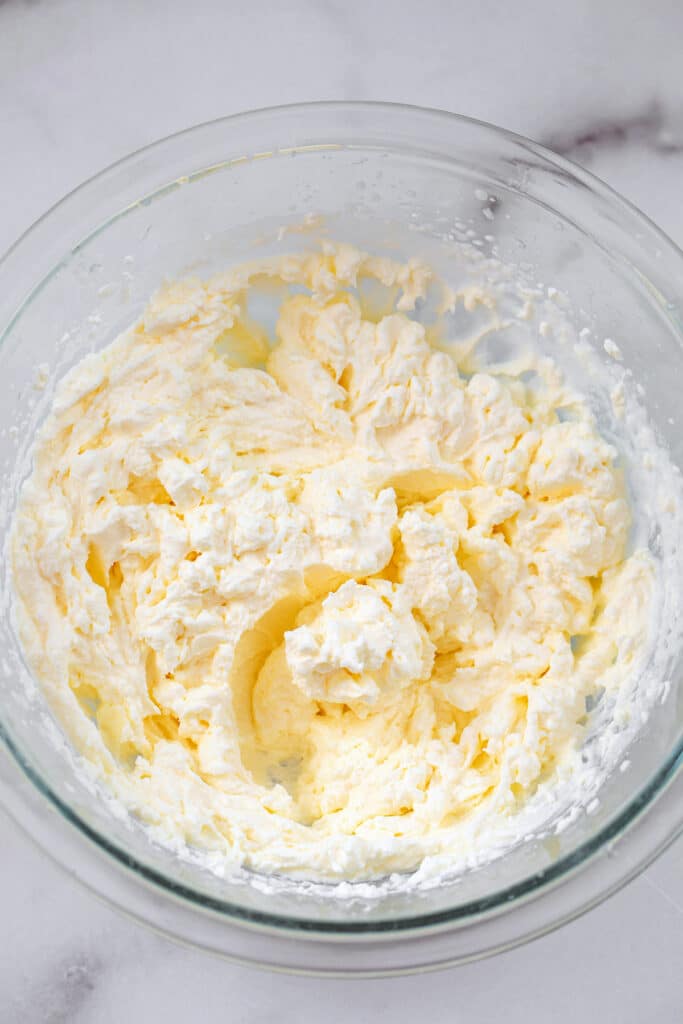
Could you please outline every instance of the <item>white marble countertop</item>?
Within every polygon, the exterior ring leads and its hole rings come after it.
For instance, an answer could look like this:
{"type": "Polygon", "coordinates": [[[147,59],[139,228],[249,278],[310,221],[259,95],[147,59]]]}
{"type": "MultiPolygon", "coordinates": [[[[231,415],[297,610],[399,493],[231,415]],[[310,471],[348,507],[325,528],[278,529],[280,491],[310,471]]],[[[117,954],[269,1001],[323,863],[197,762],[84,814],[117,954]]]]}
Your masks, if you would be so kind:
{"type": "MultiPolygon", "coordinates": [[[[586,165],[633,201],[683,245],[683,62],[683,6],[676,0],[574,0],[561,6],[542,0],[504,4],[489,0],[424,0],[415,6],[383,0],[255,0],[241,5],[229,0],[0,0],[0,251],[64,193],[107,164],[151,140],[200,121],[244,109],[306,99],[384,99],[442,107],[501,124],[547,143],[586,165]]],[[[109,910],[65,876],[5,818],[0,818],[0,1022],[106,1024],[146,1018],[161,1021],[302,1022],[324,1015],[329,1024],[356,1019],[402,1023],[414,1020],[565,1024],[578,1021],[678,1024],[683,1020],[683,842],[679,842],[633,884],[582,919],[541,940],[496,959],[438,974],[397,980],[344,982],[261,975],[173,945],[109,910]]]]}

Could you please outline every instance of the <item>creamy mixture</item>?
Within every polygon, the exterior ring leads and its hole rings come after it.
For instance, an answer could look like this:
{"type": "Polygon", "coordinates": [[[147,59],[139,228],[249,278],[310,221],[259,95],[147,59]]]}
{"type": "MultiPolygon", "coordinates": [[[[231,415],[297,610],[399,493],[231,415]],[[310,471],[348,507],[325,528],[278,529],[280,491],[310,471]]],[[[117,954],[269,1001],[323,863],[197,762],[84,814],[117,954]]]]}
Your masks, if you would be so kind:
{"type": "MultiPolygon", "coordinates": [[[[572,773],[585,734],[586,700],[624,685],[645,645],[654,572],[647,552],[627,553],[630,516],[615,450],[599,435],[587,406],[547,359],[538,362],[533,386],[520,375],[460,371],[443,338],[427,334],[414,314],[431,278],[426,266],[369,257],[349,247],[327,245],[318,253],[247,265],[215,278],[169,285],[154,296],[142,318],[105,350],[85,359],[64,379],[37,445],[14,525],[13,556],[18,621],[27,658],[73,743],[127,807],[169,842],[208,851],[226,865],[326,879],[367,878],[416,867],[425,857],[442,855],[456,865],[474,845],[485,846],[547,780],[572,773]],[[261,286],[281,298],[275,343],[248,315],[248,294],[261,286]],[[357,284],[367,278],[381,282],[394,302],[381,312],[358,300],[357,284]]],[[[475,292],[445,302],[492,303],[491,295],[475,292]]]]}

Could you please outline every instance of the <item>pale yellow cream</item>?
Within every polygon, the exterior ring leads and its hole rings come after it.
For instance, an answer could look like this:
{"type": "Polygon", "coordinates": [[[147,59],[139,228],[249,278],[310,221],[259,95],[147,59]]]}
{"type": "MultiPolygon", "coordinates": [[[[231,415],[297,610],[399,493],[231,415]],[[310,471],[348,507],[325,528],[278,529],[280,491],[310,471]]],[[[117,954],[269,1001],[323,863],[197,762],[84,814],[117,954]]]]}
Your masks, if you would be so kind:
{"type": "Polygon", "coordinates": [[[172,284],[154,296],[141,320],[106,349],[82,361],[58,387],[54,409],[36,444],[33,473],[23,489],[12,540],[18,620],[27,657],[71,740],[122,801],[166,840],[211,852],[214,863],[328,879],[365,878],[416,867],[425,857],[442,855],[454,865],[496,834],[497,822],[513,818],[536,788],[577,757],[584,733],[586,696],[622,685],[644,645],[653,569],[644,551],[625,557],[630,515],[614,449],[600,437],[586,406],[544,361],[535,387],[503,374],[460,375],[454,356],[430,343],[412,311],[428,286],[430,272],[329,244],[323,251],[239,268],[213,279],[172,284]],[[248,291],[266,284],[282,296],[275,345],[246,313],[248,291]],[[372,317],[354,290],[363,277],[382,282],[394,309],[372,317]]]}

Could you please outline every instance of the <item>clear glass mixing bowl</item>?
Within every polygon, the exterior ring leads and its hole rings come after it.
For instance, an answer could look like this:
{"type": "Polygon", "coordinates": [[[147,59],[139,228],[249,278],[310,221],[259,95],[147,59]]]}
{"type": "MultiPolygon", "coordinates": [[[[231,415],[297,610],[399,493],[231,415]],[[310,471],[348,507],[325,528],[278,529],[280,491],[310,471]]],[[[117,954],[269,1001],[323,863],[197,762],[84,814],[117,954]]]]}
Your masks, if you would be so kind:
{"type": "MultiPolygon", "coordinates": [[[[318,228],[310,219],[305,232],[280,230],[322,213],[329,236],[371,248],[445,260],[455,240],[496,246],[501,256],[567,293],[603,336],[618,337],[625,360],[639,382],[653,422],[678,466],[683,465],[680,382],[683,378],[683,255],[653,224],[592,176],[531,142],[490,126],[442,112],[382,104],[325,103],[259,111],[198,126],[139,151],[79,187],[34,225],[0,263],[0,462],[3,475],[0,528],[6,536],[17,494],[17,473],[51,396],[35,382],[60,376],[84,354],[107,344],[136,317],[163,277],[206,273],[254,255],[288,251],[308,243],[318,228]]],[[[24,667],[10,617],[6,556],[1,567],[0,675],[1,703],[0,798],[9,812],[67,871],[118,906],[169,935],[240,960],[286,969],[335,974],[375,974],[423,969],[470,959],[515,945],[569,920],[624,884],[672,840],[683,821],[682,651],[671,669],[672,687],[628,752],[630,767],[605,781],[599,805],[551,840],[525,843],[503,858],[432,890],[336,900],[303,886],[274,894],[255,884],[223,880],[151,843],[144,831],[113,815],[105,800],[79,774],[41,697],[24,667]]]]}

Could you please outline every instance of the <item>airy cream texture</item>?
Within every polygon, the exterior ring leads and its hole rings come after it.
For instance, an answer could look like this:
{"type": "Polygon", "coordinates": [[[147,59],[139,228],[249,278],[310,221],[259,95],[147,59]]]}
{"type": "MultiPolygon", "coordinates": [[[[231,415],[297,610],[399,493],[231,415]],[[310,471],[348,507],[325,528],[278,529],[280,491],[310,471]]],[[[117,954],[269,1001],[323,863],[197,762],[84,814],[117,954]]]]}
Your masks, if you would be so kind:
{"type": "MultiPolygon", "coordinates": [[[[14,521],[13,561],[18,621],[27,658],[73,742],[121,800],[167,842],[207,851],[220,864],[322,879],[364,879],[415,867],[428,856],[456,864],[494,839],[540,785],[572,770],[585,733],[586,698],[623,686],[644,646],[654,570],[645,551],[626,556],[629,512],[615,450],[600,437],[585,403],[565,386],[550,361],[539,361],[535,378],[480,372],[462,375],[444,337],[428,337],[413,312],[430,282],[427,267],[369,257],[349,247],[326,245],[321,252],[240,267],[209,281],[170,284],[153,297],[142,319],[105,350],[83,360],[61,383],[14,521]],[[264,289],[281,300],[275,345],[247,313],[250,289],[264,289]],[[355,286],[369,278],[381,283],[391,301],[382,312],[361,302],[355,286]]],[[[496,297],[472,292],[446,301],[491,304],[496,297]]]]}

